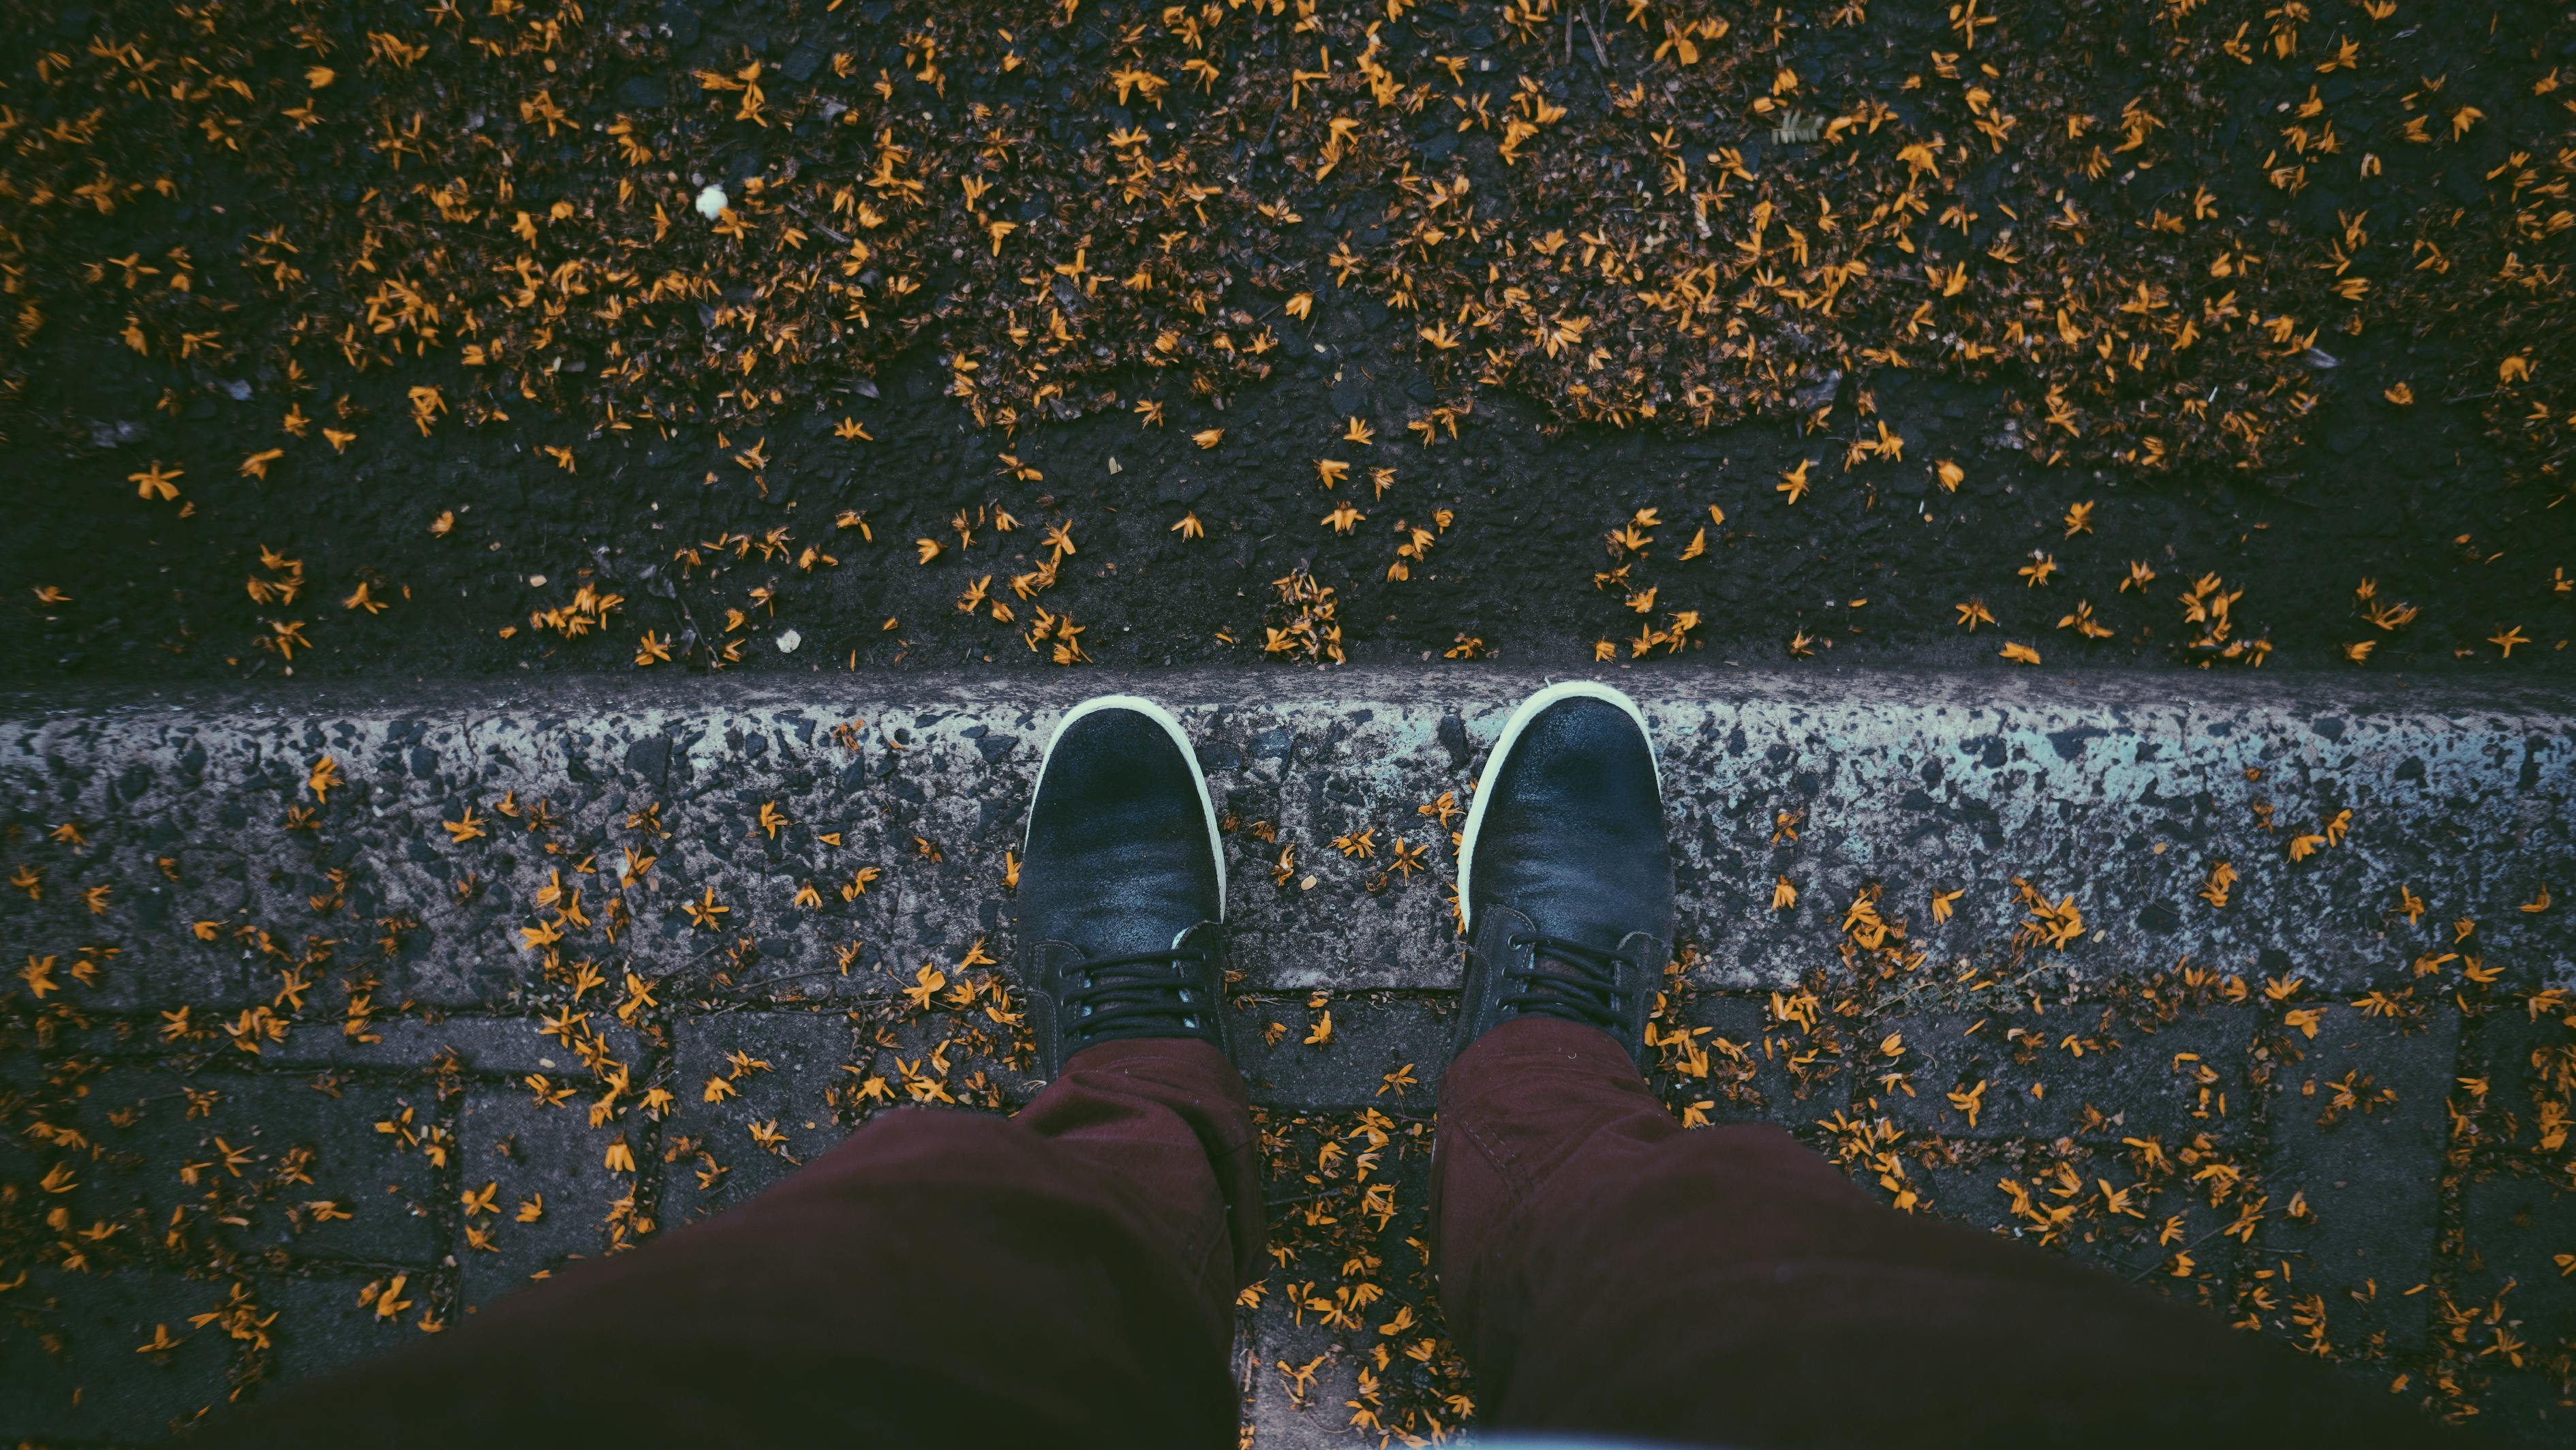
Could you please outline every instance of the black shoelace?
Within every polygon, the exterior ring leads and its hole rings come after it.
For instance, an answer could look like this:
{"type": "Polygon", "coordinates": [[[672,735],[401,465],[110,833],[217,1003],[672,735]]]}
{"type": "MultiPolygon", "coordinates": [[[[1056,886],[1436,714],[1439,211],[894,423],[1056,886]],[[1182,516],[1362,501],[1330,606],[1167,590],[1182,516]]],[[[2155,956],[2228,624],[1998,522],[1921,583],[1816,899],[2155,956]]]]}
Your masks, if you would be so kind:
{"type": "Polygon", "coordinates": [[[1634,960],[1613,951],[1558,937],[1525,934],[1511,937],[1507,944],[1511,949],[1532,948],[1529,964],[1505,967],[1507,989],[1500,1006],[1526,1014],[1546,1015],[1618,1032],[1622,1029],[1627,993],[1617,986],[1619,968],[1635,969],[1634,960]],[[1546,970],[1550,965],[1572,969],[1568,972],[1546,970]]]}
{"type": "Polygon", "coordinates": [[[1085,1041],[1109,1035],[1128,1035],[1142,1029],[1149,1035],[1197,1034],[1204,1031],[1210,1006],[1196,978],[1182,969],[1184,963],[1204,966],[1208,953],[1203,949],[1169,949],[1094,959],[1066,971],[1070,984],[1061,995],[1069,1029],[1085,1041]]]}

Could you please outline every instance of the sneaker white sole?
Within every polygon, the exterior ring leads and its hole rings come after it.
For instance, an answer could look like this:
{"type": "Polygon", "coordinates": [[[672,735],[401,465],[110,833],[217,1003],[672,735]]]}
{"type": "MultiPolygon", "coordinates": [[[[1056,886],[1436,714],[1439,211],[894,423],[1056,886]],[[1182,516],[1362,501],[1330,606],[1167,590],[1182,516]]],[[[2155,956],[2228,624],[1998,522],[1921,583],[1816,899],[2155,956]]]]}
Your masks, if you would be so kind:
{"type": "Polygon", "coordinates": [[[1548,686],[1523,701],[1508,719],[1478,779],[1461,846],[1458,893],[1461,925],[1472,929],[1470,885],[1477,844],[1491,794],[1490,789],[1529,722],[1550,706],[1567,699],[1588,698],[1616,705],[1635,722],[1646,742],[1660,794],[1660,762],[1655,755],[1653,734],[1638,705],[1622,691],[1610,686],[1588,681],[1570,681],[1548,686]]]}
{"type": "MultiPolygon", "coordinates": [[[[1194,746],[1181,723],[1163,707],[1139,696],[1113,694],[1096,697],[1078,704],[1059,720],[1048,739],[1032,799],[1032,809],[1045,784],[1046,772],[1058,742],[1068,728],[1089,714],[1108,709],[1124,709],[1143,715],[1162,728],[1171,739],[1189,769],[1203,812],[1218,889],[1220,921],[1224,919],[1226,896],[1225,860],[1209,787],[1196,759],[1194,746]]],[[[1027,849],[1028,827],[1024,825],[1023,856],[1027,849]]]]}

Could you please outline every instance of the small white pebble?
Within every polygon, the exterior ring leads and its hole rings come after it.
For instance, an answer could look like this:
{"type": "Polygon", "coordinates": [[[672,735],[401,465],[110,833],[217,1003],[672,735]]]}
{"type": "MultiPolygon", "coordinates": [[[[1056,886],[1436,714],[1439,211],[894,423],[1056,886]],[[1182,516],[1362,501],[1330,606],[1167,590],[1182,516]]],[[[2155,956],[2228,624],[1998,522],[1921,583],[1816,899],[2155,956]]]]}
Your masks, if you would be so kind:
{"type": "Polygon", "coordinates": [[[1113,455],[1107,459],[1107,472],[1112,475],[1120,474],[1123,470],[1113,455]]]}
{"type": "Polygon", "coordinates": [[[802,644],[801,635],[797,630],[790,628],[779,633],[775,638],[776,647],[783,653],[794,653],[802,644]]]}
{"type": "Polygon", "coordinates": [[[532,574],[527,577],[527,582],[530,587],[543,588],[547,582],[547,576],[540,574],[532,574]]]}
{"type": "Polygon", "coordinates": [[[730,203],[722,185],[711,183],[702,188],[695,201],[696,209],[702,217],[712,220],[720,216],[730,203]]]}

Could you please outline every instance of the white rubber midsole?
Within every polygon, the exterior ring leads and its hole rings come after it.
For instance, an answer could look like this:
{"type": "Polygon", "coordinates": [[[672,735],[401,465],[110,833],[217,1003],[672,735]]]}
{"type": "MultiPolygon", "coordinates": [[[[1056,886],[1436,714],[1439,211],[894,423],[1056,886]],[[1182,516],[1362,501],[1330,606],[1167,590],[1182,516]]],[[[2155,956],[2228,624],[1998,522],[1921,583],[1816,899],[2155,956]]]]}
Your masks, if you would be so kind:
{"type": "Polygon", "coordinates": [[[1570,681],[1547,686],[1522,702],[1508,719],[1478,779],[1461,846],[1458,892],[1461,925],[1471,929],[1470,883],[1476,846],[1494,781],[1528,723],[1551,705],[1570,698],[1592,698],[1616,705],[1634,720],[1646,742],[1660,792],[1660,762],[1655,756],[1652,732],[1637,704],[1623,692],[1611,686],[1588,681],[1570,681]]]}
{"type": "MultiPolygon", "coordinates": [[[[1091,713],[1111,708],[1131,710],[1153,721],[1169,735],[1188,767],[1202,807],[1218,886],[1219,920],[1223,920],[1226,897],[1225,859],[1210,790],[1196,759],[1194,746],[1179,720],[1162,707],[1149,700],[1133,695],[1112,694],[1089,699],[1072,708],[1058,721],[1047,742],[1032,800],[1032,824],[1035,803],[1044,788],[1047,769],[1058,741],[1069,727],[1091,713]]],[[[1023,855],[1027,852],[1028,827],[1024,826],[1023,855]]]]}

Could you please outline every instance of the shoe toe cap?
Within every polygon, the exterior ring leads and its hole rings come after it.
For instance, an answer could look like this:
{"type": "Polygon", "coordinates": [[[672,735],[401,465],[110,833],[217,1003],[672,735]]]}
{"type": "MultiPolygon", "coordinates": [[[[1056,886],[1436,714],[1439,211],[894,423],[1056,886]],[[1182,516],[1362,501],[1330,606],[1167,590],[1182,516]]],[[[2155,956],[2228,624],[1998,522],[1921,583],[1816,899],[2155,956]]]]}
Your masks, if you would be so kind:
{"type": "Polygon", "coordinates": [[[1096,704],[1065,725],[1050,744],[1029,818],[1018,903],[1023,938],[1065,940],[1097,954],[1155,949],[1168,943],[1176,932],[1222,915],[1221,862],[1213,838],[1210,807],[1198,772],[1171,727],[1141,709],[1096,704]]]}
{"type": "Polygon", "coordinates": [[[1610,946],[1634,930],[1669,941],[1672,931],[1672,877],[1655,760],[1650,740],[1627,710],[1610,700],[1580,696],[1554,702],[1529,720],[1484,789],[1492,793],[1479,826],[1471,880],[1471,911],[1489,901],[1510,904],[1548,933],[1591,938],[1610,946]]]}

